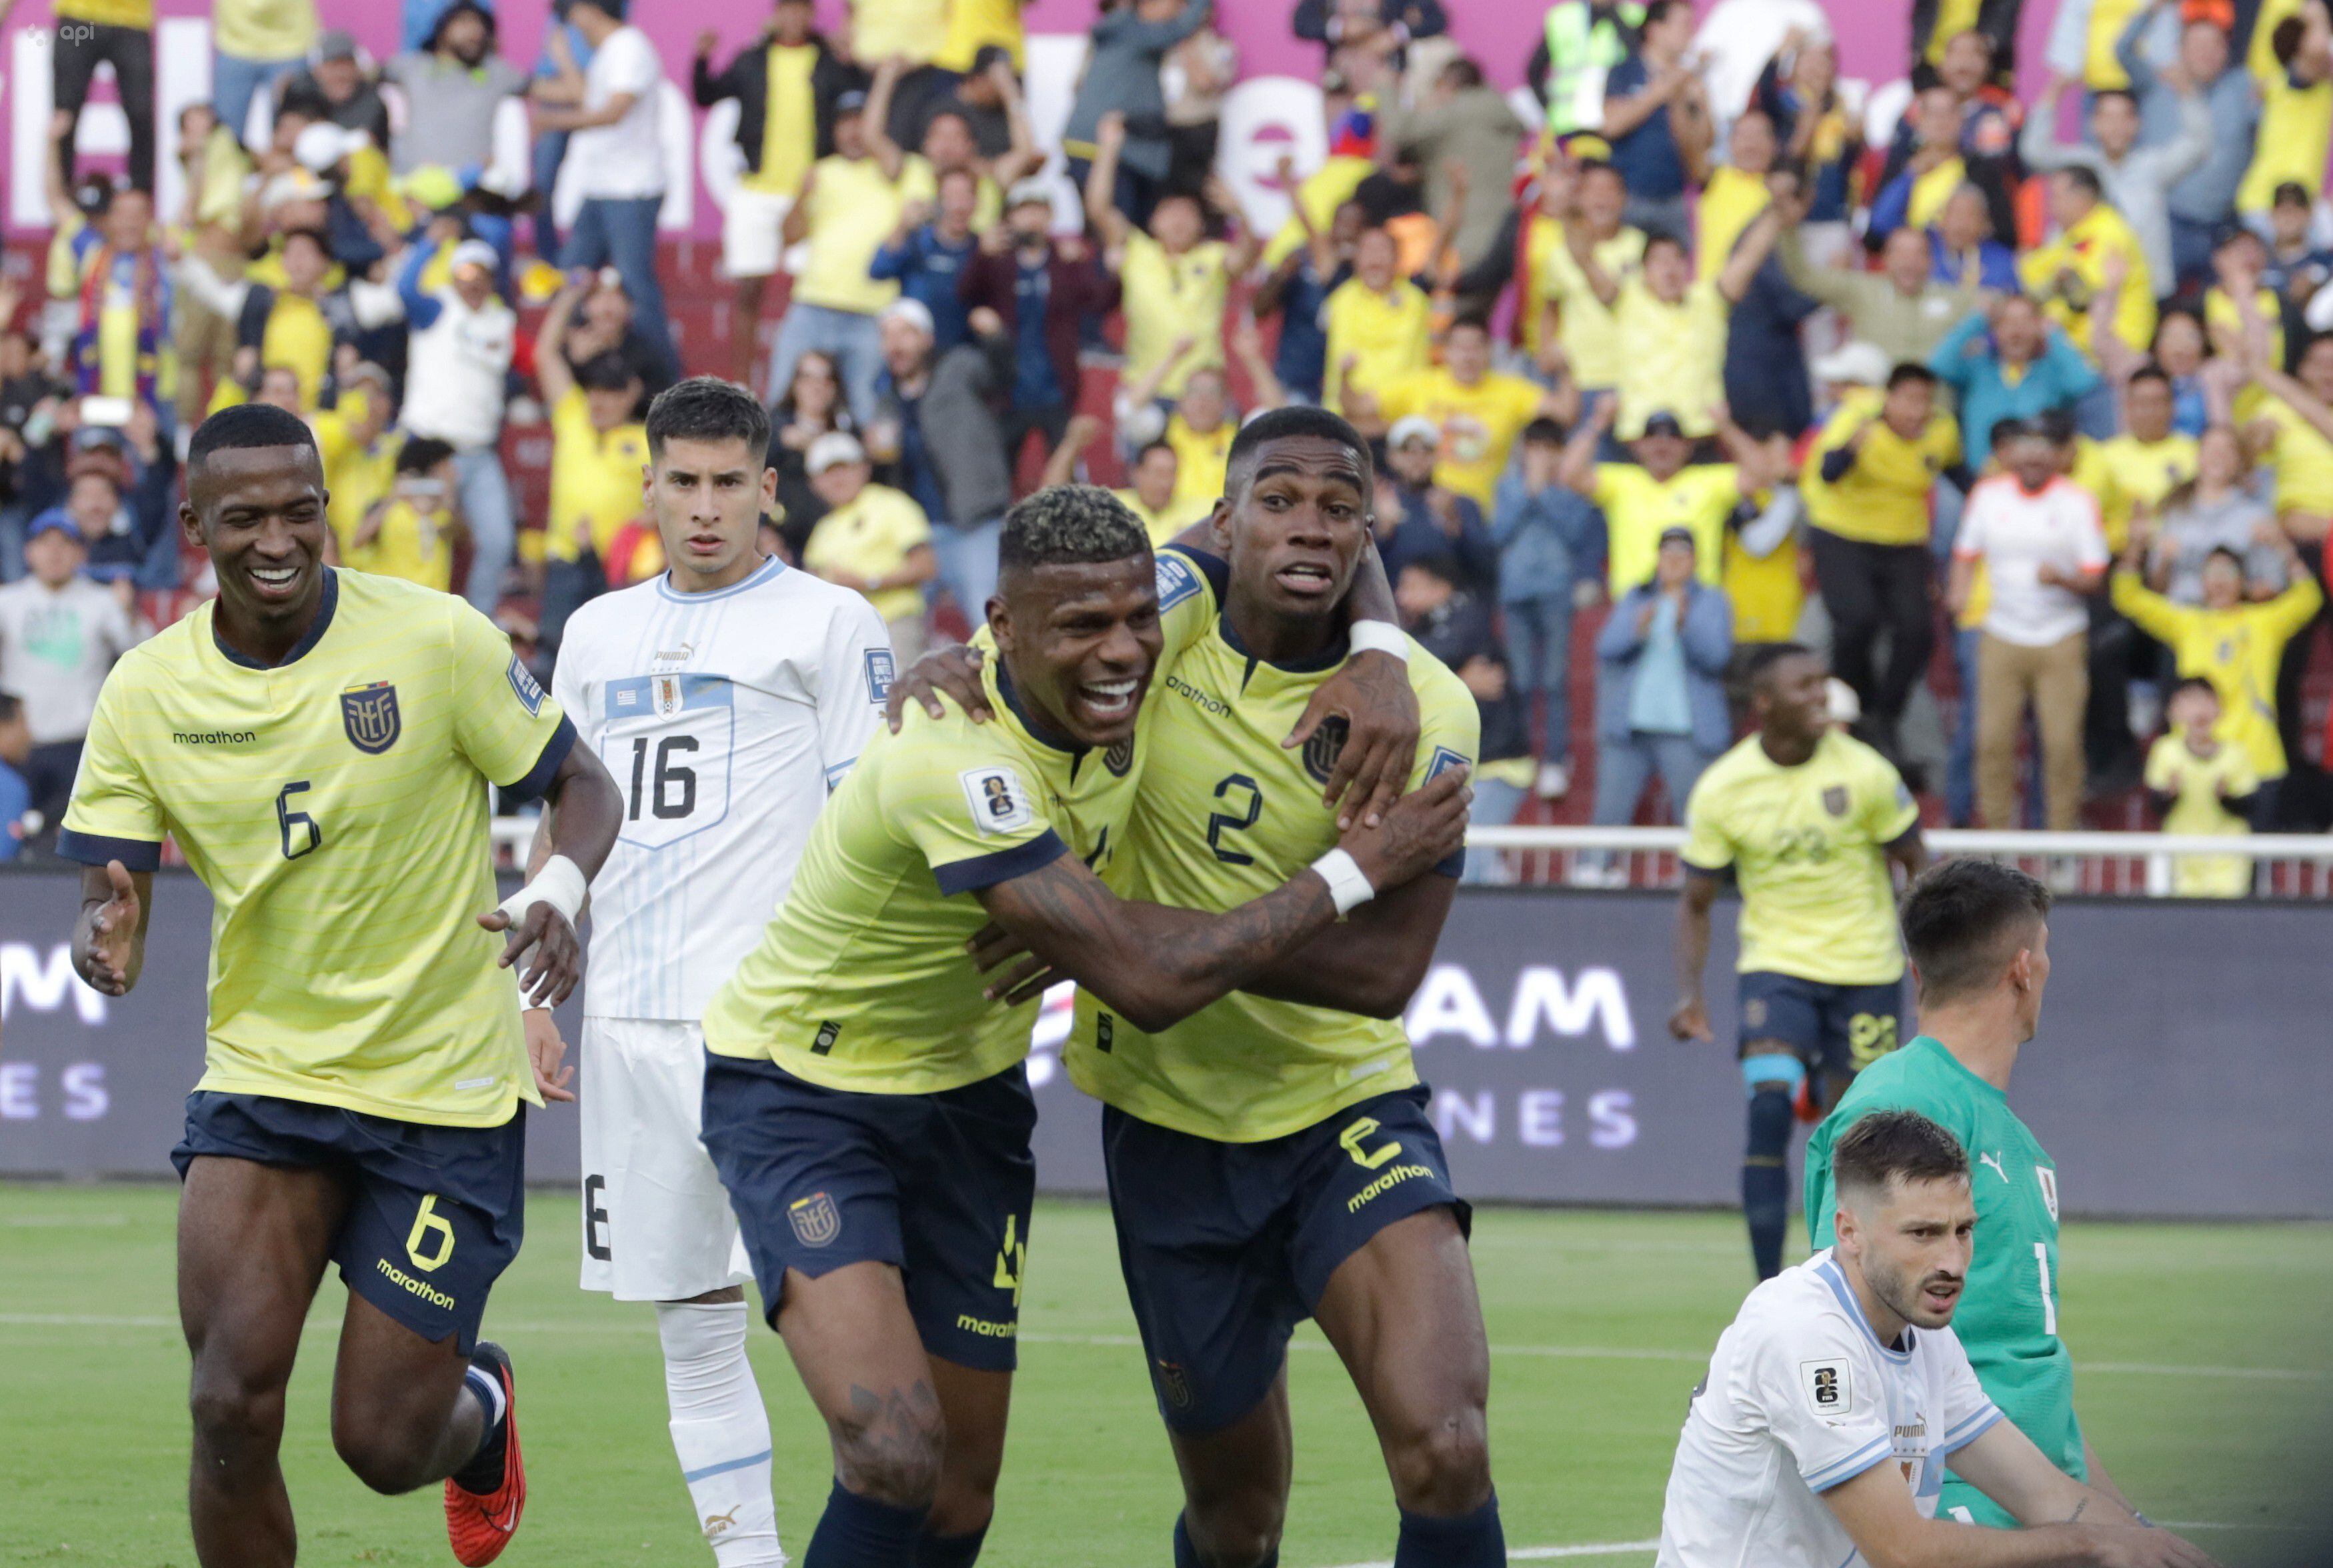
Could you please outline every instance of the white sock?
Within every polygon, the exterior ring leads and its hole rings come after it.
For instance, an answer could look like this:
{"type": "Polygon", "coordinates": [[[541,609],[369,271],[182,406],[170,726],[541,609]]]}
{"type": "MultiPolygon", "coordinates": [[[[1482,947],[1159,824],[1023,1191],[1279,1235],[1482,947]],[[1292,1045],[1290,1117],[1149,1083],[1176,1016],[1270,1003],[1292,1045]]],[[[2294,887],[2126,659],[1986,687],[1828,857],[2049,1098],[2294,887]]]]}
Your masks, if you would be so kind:
{"type": "Polygon", "coordinates": [[[665,1363],[673,1443],[693,1499],[698,1523],[721,1568],[780,1568],[786,1561],[777,1534],[772,1488],[772,1444],[768,1417],[745,1352],[749,1307],[743,1303],[658,1304],[658,1327],[665,1363]]]}

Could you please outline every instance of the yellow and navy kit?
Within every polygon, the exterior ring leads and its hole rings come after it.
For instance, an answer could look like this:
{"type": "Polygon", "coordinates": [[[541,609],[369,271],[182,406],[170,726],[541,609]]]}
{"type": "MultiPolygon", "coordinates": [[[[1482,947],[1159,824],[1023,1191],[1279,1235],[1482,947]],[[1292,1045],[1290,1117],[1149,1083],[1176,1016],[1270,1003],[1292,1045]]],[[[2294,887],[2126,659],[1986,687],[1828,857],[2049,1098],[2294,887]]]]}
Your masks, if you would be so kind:
{"type": "Polygon", "coordinates": [[[977,725],[952,704],[939,721],[910,703],[898,733],[880,730],[819,817],[788,895],[756,948],[715,996],[705,1017],[706,1048],[721,1056],[771,1058],[792,1076],[827,1088],[889,1095],[931,1095],[991,1077],[1026,1054],[1037,1004],[1011,1007],[984,998],[984,979],[966,955],[965,942],[988,919],[972,893],[1037,871],[1066,853],[1104,871],[1118,850],[1179,651],[1214,619],[1215,590],[1187,558],[1171,550],[1157,558],[1165,645],[1130,742],[1098,752],[1051,735],[1017,700],[1001,658],[988,658],[982,676],[994,718],[977,725]]]}
{"type": "Polygon", "coordinates": [[[1754,732],[1714,762],[1693,789],[1686,809],[1687,841],[1681,856],[1691,868],[1707,873],[1734,872],[1742,894],[1740,972],[1769,972],[1838,986],[1883,985],[1899,980],[1905,968],[1893,902],[1893,885],[1883,848],[1918,824],[1918,808],[1895,769],[1877,751],[1840,732],[1824,735],[1807,762],[1789,768],[1773,761],[1754,732]]]}
{"type": "Polygon", "coordinates": [[[516,988],[496,964],[505,939],[475,924],[497,902],[488,841],[488,782],[529,794],[546,787],[574,741],[574,728],[514,656],[505,636],[462,599],[377,575],[325,569],[322,606],[309,633],[277,665],[258,665],[216,637],[216,603],[206,604],[122,658],[103,684],[60,840],[59,852],[83,864],[154,870],[168,834],[214,897],[206,1072],[198,1088],[301,1101],[415,1123],[471,1127],[501,1125],[522,1099],[540,1104],[523,1049],[516,988]]]}
{"type": "MultiPolygon", "coordinates": [[[[1338,843],[1335,812],[1320,798],[1346,730],[1333,719],[1300,750],[1282,746],[1315,691],[1345,659],[1343,644],[1303,664],[1278,665],[1248,654],[1219,617],[1149,695],[1148,760],[1118,851],[1104,875],[1120,896],[1210,912],[1227,911],[1283,884],[1338,843]]],[[[1315,1123],[1351,1103],[1416,1083],[1408,1041],[1400,1023],[1234,992],[1163,1033],[1144,1035],[1081,990],[1065,1061],[1080,1088],[1142,1120],[1205,1138],[1242,1143],[1275,1138],[1315,1123]]],[[[1421,712],[1422,734],[1410,787],[1476,757],[1480,712],[1470,692],[1443,664],[1413,642],[1408,664],[1421,712]]],[[[1224,566],[1212,557],[1190,558],[1219,583],[1224,566]]],[[[1455,856],[1439,870],[1455,876],[1464,856],[1455,856]]]]}

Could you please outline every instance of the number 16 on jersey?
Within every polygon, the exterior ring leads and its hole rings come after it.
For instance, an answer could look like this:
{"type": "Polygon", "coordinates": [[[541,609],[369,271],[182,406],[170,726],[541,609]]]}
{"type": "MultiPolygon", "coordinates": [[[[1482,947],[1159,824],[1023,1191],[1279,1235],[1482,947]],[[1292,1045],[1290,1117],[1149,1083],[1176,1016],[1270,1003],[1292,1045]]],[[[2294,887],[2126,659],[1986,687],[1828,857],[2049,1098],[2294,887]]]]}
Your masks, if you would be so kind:
{"type": "Polygon", "coordinates": [[[623,788],[625,806],[621,841],[654,850],[674,844],[720,822],[727,815],[735,715],[733,687],[725,677],[695,674],[667,674],[610,681],[605,689],[604,761],[623,788]]]}

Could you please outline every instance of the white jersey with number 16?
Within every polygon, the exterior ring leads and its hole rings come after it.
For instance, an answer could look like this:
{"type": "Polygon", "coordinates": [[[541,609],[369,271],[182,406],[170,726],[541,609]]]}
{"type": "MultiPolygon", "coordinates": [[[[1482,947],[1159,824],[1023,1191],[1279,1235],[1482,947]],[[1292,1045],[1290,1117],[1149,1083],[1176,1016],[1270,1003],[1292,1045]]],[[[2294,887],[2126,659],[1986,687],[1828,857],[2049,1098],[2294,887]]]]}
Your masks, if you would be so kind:
{"type": "Polygon", "coordinates": [[[1898,1466],[1923,1516],[1934,1518],[1948,1457],[2002,1418],[1980,1386],[1953,1331],[1906,1329],[1899,1348],[1881,1344],[1871,1329],[1839,1263],[1827,1249],[1755,1288],[1718,1343],[1707,1375],[1692,1398],[1668,1484],[1656,1568],[1848,1568],[1865,1560],[1819,1495],[1883,1463],[1898,1466]]]}
{"type": "Polygon", "coordinates": [[[886,627],[867,599],[771,559],[737,585],[705,594],[678,594],[664,577],[588,601],[566,624],[552,689],[619,788],[624,809],[618,843],[590,889],[590,944],[583,1004],[588,1017],[697,1021],[712,994],[757,942],[782,897],[819,812],[878,724],[895,666],[886,627]]]}

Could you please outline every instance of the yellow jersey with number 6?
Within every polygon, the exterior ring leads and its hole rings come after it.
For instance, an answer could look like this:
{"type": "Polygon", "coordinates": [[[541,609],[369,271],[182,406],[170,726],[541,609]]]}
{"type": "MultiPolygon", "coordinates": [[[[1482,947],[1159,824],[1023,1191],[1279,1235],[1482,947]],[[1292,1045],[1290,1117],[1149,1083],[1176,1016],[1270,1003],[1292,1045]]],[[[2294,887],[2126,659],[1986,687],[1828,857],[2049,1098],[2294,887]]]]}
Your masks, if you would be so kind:
{"type": "MultiPolygon", "coordinates": [[[[1300,750],[1282,746],[1314,693],[1345,659],[1343,645],[1305,665],[1276,665],[1249,655],[1219,618],[1147,699],[1156,708],[1144,779],[1107,880],[1122,897],[1211,912],[1226,911],[1278,888],[1338,844],[1335,811],[1320,798],[1346,730],[1333,719],[1300,750]]],[[[1416,1083],[1408,1039],[1400,1022],[1234,992],[1164,1032],[1143,1034],[1080,990],[1065,1058],[1073,1081],[1088,1093],[1146,1122],[1224,1143],[1259,1142],[1306,1128],[1357,1101],[1416,1083]]],[[[1472,694],[1448,668],[1413,642],[1408,663],[1423,727],[1410,788],[1478,754],[1479,709],[1472,694]]],[[[1219,585],[1224,564],[1213,557],[1193,556],[1219,585]]],[[[1459,855],[1436,870],[1455,877],[1464,865],[1459,855]]]]}
{"type": "Polygon", "coordinates": [[[516,658],[504,634],[460,598],[389,578],[326,569],[322,608],[308,636],[274,666],[258,665],[216,640],[214,601],[125,655],[103,684],[59,843],[60,854],[87,865],[155,870],[167,833],[213,896],[206,1070],[197,1087],[322,1104],[414,1123],[485,1127],[507,1122],[519,1100],[540,1104],[524,1054],[515,983],[497,964],[506,939],[475,923],[498,903],[488,835],[489,782],[533,794],[549,784],[576,731],[516,658]]]}

